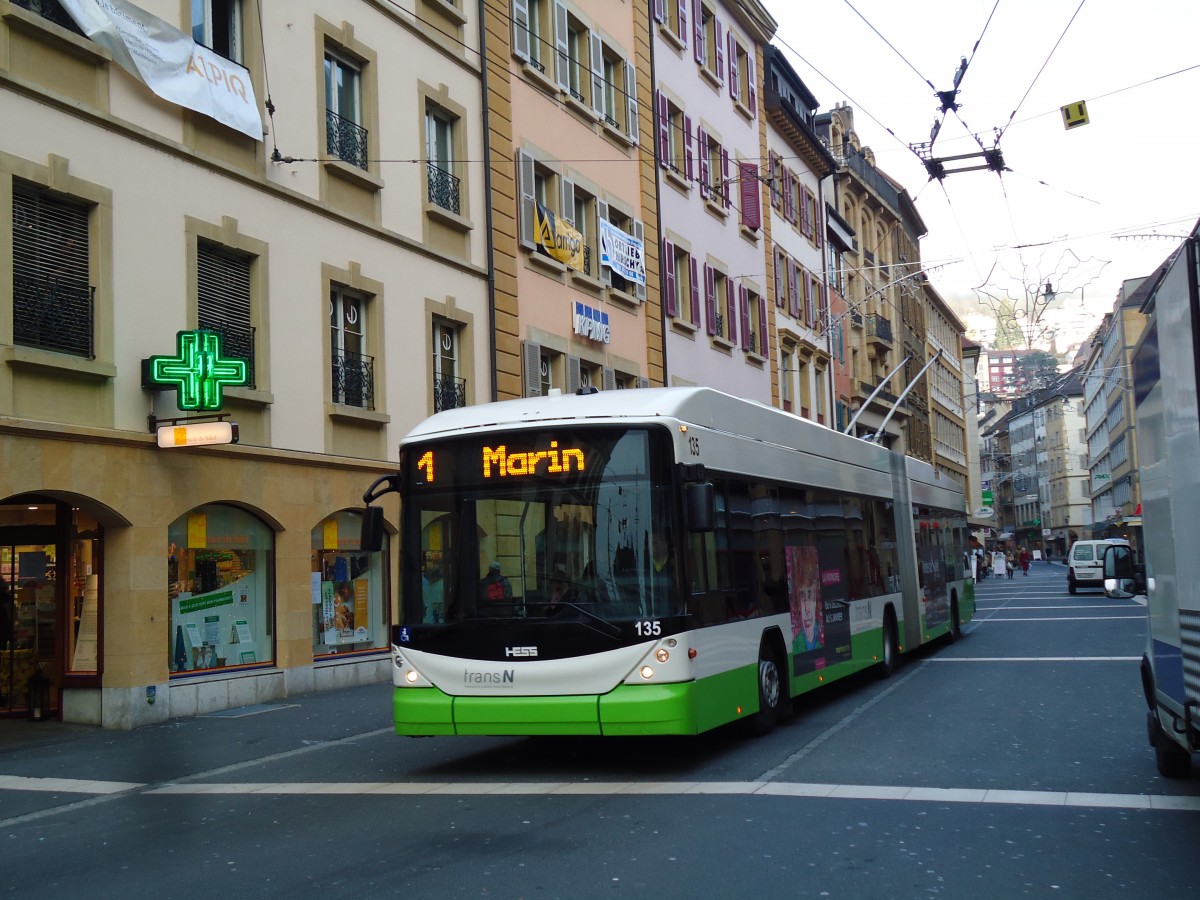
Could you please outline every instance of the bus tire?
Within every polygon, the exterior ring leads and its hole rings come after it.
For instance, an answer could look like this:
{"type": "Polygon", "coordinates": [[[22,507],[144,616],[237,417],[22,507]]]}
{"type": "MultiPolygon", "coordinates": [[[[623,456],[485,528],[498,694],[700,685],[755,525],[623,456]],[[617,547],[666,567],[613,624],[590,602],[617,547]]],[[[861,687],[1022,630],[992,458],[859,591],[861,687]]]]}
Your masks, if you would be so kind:
{"type": "Polygon", "coordinates": [[[1162,728],[1156,712],[1149,712],[1148,722],[1152,746],[1154,747],[1156,767],[1161,776],[1171,779],[1179,779],[1189,777],[1191,764],[1191,755],[1168,737],[1162,728]]]}
{"type": "Polygon", "coordinates": [[[786,698],[786,689],[784,685],[784,675],[780,667],[778,656],[765,641],[760,649],[757,671],[757,677],[759,697],[759,710],[750,720],[750,728],[753,735],[762,736],[772,731],[781,717],[781,710],[786,698]]]}
{"type": "Polygon", "coordinates": [[[894,613],[890,607],[884,614],[882,658],[876,667],[876,674],[881,679],[889,678],[895,671],[899,662],[898,637],[897,625],[894,613]]]}

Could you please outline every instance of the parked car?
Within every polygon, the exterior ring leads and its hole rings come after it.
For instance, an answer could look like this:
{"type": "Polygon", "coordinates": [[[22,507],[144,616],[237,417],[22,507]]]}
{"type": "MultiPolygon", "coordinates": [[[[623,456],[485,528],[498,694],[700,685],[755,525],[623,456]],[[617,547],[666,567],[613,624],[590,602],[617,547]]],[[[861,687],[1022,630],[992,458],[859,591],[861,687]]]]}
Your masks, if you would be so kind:
{"type": "Polygon", "coordinates": [[[1103,562],[1104,548],[1113,545],[1121,545],[1128,546],[1128,541],[1118,538],[1099,540],[1080,540],[1073,543],[1067,553],[1068,576],[1068,590],[1070,594],[1075,595],[1079,587],[1104,588],[1103,562]]]}

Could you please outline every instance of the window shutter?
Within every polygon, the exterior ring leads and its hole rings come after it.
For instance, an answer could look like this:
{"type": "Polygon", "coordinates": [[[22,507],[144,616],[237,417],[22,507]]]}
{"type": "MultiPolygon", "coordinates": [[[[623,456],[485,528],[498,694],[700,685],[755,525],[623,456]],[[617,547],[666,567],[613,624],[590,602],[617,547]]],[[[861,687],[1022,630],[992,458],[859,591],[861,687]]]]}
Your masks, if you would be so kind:
{"type": "Polygon", "coordinates": [[[779,171],[781,163],[781,158],[773,151],[769,151],[768,157],[770,202],[772,207],[776,209],[780,209],[780,204],[781,192],[779,182],[779,171]]]}
{"type": "Polygon", "coordinates": [[[702,128],[697,127],[698,176],[701,196],[706,199],[709,195],[710,167],[708,133],[702,128]]]}
{"type": "Polygon", "coordinates": [[[615,390],[617,387],[616,373],[614,368],[606,366],[602,368],[602,390],[615,390]]]}
{"type": "Polygon", "coordinates": [[[599,34],[593,31],[589,33],[590,59],[591,77],[592,75],[591,103],[592,109],[601,116],[607,115],[615,120],[615,110],[607,109],[607,95],[603,64],[603,45],[599,34]]]}
{"type": "Polygon", "coordinates": [[[634,64],[626,61],[625,68],[626,124],[627,136],[635,143],[639,142],[639,129],[636,70],[634,64]]]}
{"type": "Polygon", "coordinates": [[[741,330],[741,346],[743,350],[749,350],[751,335],[750,320],[750,313],[748,297],[748,289],[743,285],[738,286],[738,303],[740,312],[741,330]]]}
{"type": "Polygon", "coordinates": [[[535,214],[536,202],[534,193],[535,171],[534,157],[524,150],[517,150],[517,166],[520,200],[519,244],[525,248],[533,251],[536,246],[535,214]]]}
{"type": "Polygon", "coordinates": [[[798,321],[806,321],[809,300],[808,295],[808,280],[806,271],[797,264],[795,270],[795,274],[797,285],[797,306],[796,317],[798,321]]]}
{"type": "Polygon", "coordinates": [[[787,302],[787,295],[786,291],[787,283],[786,271],[784,267],[786,258],[780,248],[777,245],[774,249],[774,271],[775,301],[777,307],[783,308],[787,302]]]}
{"type": "Polygon", "coordinates": [[[730,28],[727,32],[727,48],[729,68],[729,94],[736,103],[739,99],[740,88],[738,76],[737,45],[734,31],[730,28]]]}
{"type": "Polygon", "coordinates": [[[715,277],[715,272],[709,264],[705,262],[703,271],[704,275],[705,310],[708,334],[713,335],[718,333],[716,326],[715,277]]]}
{"type": "Polygon", "coordinates": [[[653,5],[653,15],[655,22],[662,23],[666,21],[666,0],[654,0],[653,5]]]}
{"type": "MultiPolygon", "coordinates": [[[[642,247],[643,265],[645,261],[644,232],[644,223],[640,220],[634,219],[632,225],[634,238],[642,247]]],[[[635,282],[633,288],[633,293],[636,298],[641,301],[645,301],[647,297],[647,286],[643,283],[640,284],[635,282]]]]}
{"type": "Polygon", "coordinates": [[[801,315],[801,277],[798,267],[789,259],[787,265],[788,294],[789,314],[798,321],[801,315]]]}
{"type": "Polygon", "coordinates": [[[748,83],[749,94],[748,103],[751,113],[756,115],[757,111],[757,94],[756,71],[755,58],[756,50],[752,48],[747,51],[748,83]]]}
{"type": "Polygon", "coordinates": [[[800,228],[801,234],[807,237],[811,237],[812,232],[811,211],[811,203],[812,195],[807,186],[801,186],[800,223],[800,228]]]}
{"type": "Polygon", "coordinates": [[[793,184],[790,170],[785,165],[782,169],[783,194],[782,201],[783,205],[782,212],[784,218],[789,221],[794,221],[793,204],[793,184]]]}
{"type": "Polygon", "coordinates": [[[578,391],[582,384],[581,365],[581,359],[577,356],[571,355],[567,355],[566,359],[567,375],[567,390],[571,393],[578,391]]]}
{"type": "Polygon", "coordinates": [[[669,110],[667,96],[660,91],[656,91],[656,103],[658,114],[657,128],[658,132],[658,148],[660,165],[673,167],[677,165],[671,157],[670,130],[671,125],[669,117],[669,110]]]}
{"type": "Polygon", "coordinates": [[[678,316],[676,285],[676,277],[674,251],[674,247],[672,243],[664,239],[662,243],[663,249],[662,261],[663,283],[661,294],[666,315],[672,317],[678,316]]]}
{"type": "Polygon", "coordinates": [[[529,28],[529,0],[513,0],[512,6],[513,28],[513,54],[527,63],[530,59],[530,42],[531,38],[529,28]]]}
{"type": "Polygon", "coordinates": [[[770,359],[769,346],[769,329],[767,315],[767,309],[766,298],[760,294],[757,299],[759,314],[759,333],[758,352],[765,359],[770,359]]]}
{"type": "Polygon", "coordinates": [[[692,142],[692,121],[690,116],[682,115],[682,125],[683,129],[682,140],[684,151],[684,173],[685,177],[690,184],[693,179],[694,162],[694,158],[692,142]]]}
{"type": "Polygon", "coordinates": [[[607,202],[597,198],[595,202],[597,223],[595,241],[595,246],[593,258],[596,266],[596,271],[591,274],[598,276],[600,282],[606,286],[610,286],[612,281],[612,269],[601,264],[601,246],[603,239],[600,221],[609,221],[609,206],[607,202]]]}
{"type": "Polygon", "coordinates": [[[706,59],[705,36],[703,22],[703,12],[701,0],[693,0],[694,59],[697,63],[704,66],[706,59]]]}
{"type": "Polygon", "coordinates": [[[698,327],[700,322],[700,290],[698,264],[696,257],[689,255],[689,281],[691,313],[691,323],[698,327]]]}
{"type": "Polygon", "coordinates": [[[721,20],[714,15],[713,18],[715,53],[715,74],[719,82],[723,81],[725,74],[724,47],[721,20]]]}
{"type": "Polygon", "coordinates": [[[637,376],[637,388],[650,388],[650,379],[644,376],[637,376]]]}
{"type": "Polygon", "coordinates": [[[737,294],[737,287],[733,276],[728,276],[726,283],[726,319],[727,327],[725,337],[732,343],[736,343],[738,334],[737,294]]]}
{"type": "Polygon", "coordinates": [[[819,320],[818,324],[823,330],[828,317],[828,303],[827,288],[825,284],[818,280],[816,284],[818,293],[818,304],[819,320]]]}
{"type": "Polygon", "coordinates": [[[741,223],[749,229],[756,231],[761,227],[761,211],[760,202],[761,192],[755,163],[739,163],[739,180],[741,207],[741,223]]]}
{"type": "Polygon", "coordinates": [[[810,279],[809,304],[809,321],[810,327],[817,327],[819,320],[819,315],[818,311],[821,303],[821,299],[820,282],[814,274],[810,279]]]}
{"type": "Polygon", "coordinates": [[[557,214],[561,219],[575,228],[575,185],[574,180],[562,175],[559,180],[560,186],[560,206],[557,214]]]}
{"type": "Polygon", "coordinates": [[[556,80],[561,90],[568,91],[570,87],[570,65],[568,35],[568,14],[566,6],[560,2],[555,2],[554,11],[554,37],[556,49],[556,80]]]}
{"type": "Polygon", "coordinates": [[[254,364],[255,339],[251,308],[251,260],[243,256],[224,251],[218,248],[200,244],[197,253],[197,324],[199,328],[215,331],[222,335],[224,355],[247,360],[248,387],[255,387],[254,364]]]}
{"type": "Polygon", "coordinates": [[[541,357],[541,344],[530,341],[522,341],[524,388],[526,397],[535,397],[541,395],[540,361],[541,357]]]}
{"type": "Polygon", "coordinates": [[[721,195],[724,207],[728,209],[731,204],[730,180],[731,176],[730,169],[730,160],[728,149],[722,146],[719,153],[721,168],[721,195]]]}
{"type": "Polygon", "coordinates": [[[687,15],[687,0],[675,0],[677,5],[678,27],[678,36],[686,49],[688,42],[687,15]]]}

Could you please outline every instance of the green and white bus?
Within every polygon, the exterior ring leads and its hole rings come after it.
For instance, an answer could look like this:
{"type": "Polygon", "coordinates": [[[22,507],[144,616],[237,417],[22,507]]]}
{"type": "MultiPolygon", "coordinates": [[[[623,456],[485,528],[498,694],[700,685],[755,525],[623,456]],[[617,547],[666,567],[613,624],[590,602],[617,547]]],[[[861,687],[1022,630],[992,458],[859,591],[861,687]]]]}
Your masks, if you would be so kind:
{"type": "Polygon", "coordinates": [[[974,613],[974,592],[965,571],[967,536],[963,489],[931,466],[781,411],[705,388],[666,388],[562,394],[452,409],[420,423],[400,444],[400,473],[380,479],[365,495],[364,547],[381,542],[383,511],[370,503],[393,490],[400,491],[401,613],[392,635],[394,727],[399,735],[615,735],[696,734],[742,718],[763,733],[805,692],[872,666],[889,675],[904,652],[945,635],[954,640],[974,613]]]}

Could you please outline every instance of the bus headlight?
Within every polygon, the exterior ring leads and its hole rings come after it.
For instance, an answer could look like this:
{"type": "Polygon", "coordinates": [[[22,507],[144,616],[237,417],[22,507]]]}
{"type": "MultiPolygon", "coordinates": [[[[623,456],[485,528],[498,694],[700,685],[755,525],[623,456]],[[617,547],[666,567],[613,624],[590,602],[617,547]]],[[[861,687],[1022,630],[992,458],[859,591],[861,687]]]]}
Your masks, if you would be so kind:
{"type": "Polygon", "coordinates": [[[411,684],[416,682],[420,677],[417,671],[414,669],[409,668],[404,674],[405,680],[411,684]]]}
{"type": "Polygon", "coordinates": [[[665,647],[661,647],[656,650],[655,657],[661,663],[666,663],[670,657],[669,651],[665,647]]]}
{"type": "Polygon", "coordinates": [[[646,665],[641,668],[640,673],[643,679],[648,680],[652,679],[654,675],[654,668],[648,665],[646,665]]]}

